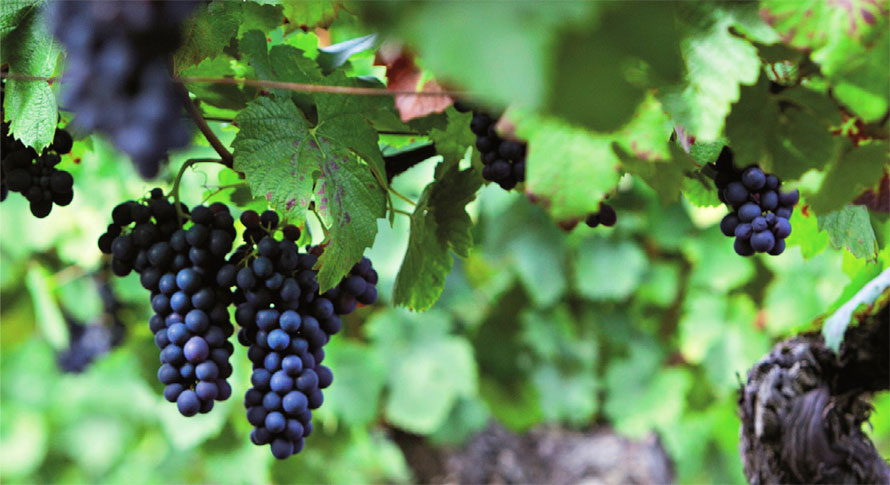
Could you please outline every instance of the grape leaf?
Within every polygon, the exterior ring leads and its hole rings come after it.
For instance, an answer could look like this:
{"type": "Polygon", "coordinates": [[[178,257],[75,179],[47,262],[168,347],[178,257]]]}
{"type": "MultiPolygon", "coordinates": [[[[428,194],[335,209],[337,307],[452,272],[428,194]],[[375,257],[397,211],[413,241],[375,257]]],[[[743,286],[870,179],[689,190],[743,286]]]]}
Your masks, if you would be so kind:
{"type": "Polygon", "coordinates": [[[214,57],[220,54],[223,50],[237,34],[242,17],[242,5],[237,2],[216,0],[208,4],[200,6],[184,24],[182,28],[183,36],[183,43],[174,55],[174,64],[176,72],[180,72],[187,67],[199,64],[205,59],[214,57]]]}
{"type": "MultiPolygon", "coordinates": [[[[261,31],[253,30],[244,34],[239,43],[240,49],[255,72],[258,79],[303,83],[318,83],[323,77],[317,63],[305,56],[301,50],[285,45],[275,45],[269,50],[265,35],[261,31]]],[[[290,96],[305,114],[310,117],[314,114],[314,101],[310,94],[270,88],[270,92],[284,98],[290,96]]]]}
{"type": "Polygon", "coordinates": [[[240,38],[246,33],[252,30],[257,30],[265,32],[275,29],[283,24],[283,8],[279,5],[260,4],[252,1],[242,3],[242,14],[243,20],[239,26],[238,37],[240,38]]]}
{"type": "Polygon", "coordinates": [[[287,1],[282,4],[285,18],[289,21],[287,25],[287,32],[291,32],[297,29],[310,30],[318,27],[327,28],[337,17],[341,8],[341,2],[332,1],[310,0],[303,1],[287,1]]]}
{"type": "Polygon", "coordinates": [[[679,46],[679,38],[674,19],[674,5],[666,2],[643,3],[604,3],[596,28],[584,27],[564,33],[560,36],[556,45],[545,105],[547,111],[573,123],[598,131],[614,130],[627,122],[647,95],[644,87],[679,83],[682,79],[683,63],[679,46]],[[639,35],[627,36],[626,32],[634,30],[639,35]],[[591,95],[591,93],[608,93],[608,95],[591,95]]]}
{"type": "Polygon", "coordinates": [[[666,161],[672,156],[667,144],[673,128],[660,103],[650,92],[639,106],[633,118],[616,133],[616,143],[639,159],[649,161],[666,161]]]}
{"type": "Polygon", "coordinates": [[[667,149],[670,157],[664,160],[668,163],[658,163],[633,156],[625,152],[617,142],[612,147],[614,152],[621,160],[623,169],[629,173],[639,177],[655,191],[664,205],[679,200],[683,186],[688,174],[693,174],[696,168],[689,157],[677,144],[667,144],[667,149]]]}
{"type": "Polygon", "coordinates": [[[818,214],[824,214],[841,207],[847,203],[852,202],[859,194],[875,185],[881,178],[888,163],[888,142],[882,142],[851,148],[844,153],[828,170],[818,191],[807,198],[811,208],[818,214]]]}
{"type": "MultiPolygon", "coordinates": [[[[45,81],[34,81],[7,79],[5,86],[5,95],[4,108],[6,121],[10,121],[10,132],[16,138],[40,152],[52,142],[57,125],[58,109],[56,98],[49,83],[45,81]]],[[[8,35],[3,46],[3,63],[9,63],[9,73],[48,77],[53,75],[57,66],[61,49],[47,30],[44,20],[38,9],[30,9],[16,29],[8,35]]]]}
{"type": "Polygon", "coordinates": [[[0,4],[0,38],[4,38],[8,33],[12,32],[31,11],[31,7],[35,6],[39,0],[6,0],[0,4]]]}
{"type": "Polygon", "coordinates": [[[707,4],[682,3],[685,36],[681,45],[688,72],[687,79],[684,84],[660,90],[659,98],[674,121],[701,141],[715,141],[721,133],[727,115],[733,102],[737,101],[740,95],[739,86],[755,84],[760,68],[760,61],[753,45],[731,33],[730,28],[746,17],[745,9],[756,9],[756,4],[746,5],[737,10],[729,6],[707,4]]]}
{"type": "Polygon", "coordinates": [[[430,130],[429,135],[435,146],[436,152],[444,158],[446,164],[443,170],[449,170],[452,165],[456,165],[463,159],[468,147],[475,143],[475,137],[469,129],[470,122],[472,119],[472,113],[460,113],[454,110],[446,110],[447,124],[444,129],[434,128],[430,130]]]}
{"type": "Polygon", "coordinates": [[[459,256],[466,257],[472,245],[472,222],[464,207],[474,199],[482,181],[479,173],[471,169],[460,171],[455,164],[450,164],[446,161],[438,166],[435,181],[425,188],[412,216],[410,235],[405,257],[397,275],[393,295],[394,304],[421,311],[431,307],[444,289],[446,276],[452,271],[452,251],[459,256]]]}
{"type": "Polygon", "coordinates": [[[590,213],[597,211],[601,200],[619,181],[619,166],[617,156],[611,151],[609,138],[599,135],[547,118],[516,115],[517,135],[528,141],[526,193],[541,203],[556,220],[569,223],[580,220],[590,213]]]}
{"type": "Polygon", "coordinates": [[[367,335],[373,343],[372,349],[377,352],[387,368],[389,392],[385,404],[385,416],[389,422],[412,432],[426,434],[433,432],[445,421],[458,398],[475,396],[477,386],[477,370],[472,348],[466,338],[449,334],[450,320],[449,315],[434,311],[420,315],[393,309],[378,313],[367,322],[367,335]]]}
{"type": "Polygon", "coordinates": [[[794,2],[778,0],[764,1],[764,18],[794,47],[811,52],[811,59],[821,67],[822,72],[835,86],[833,92],[838,99],[867,121],[875,121],[881,118],[888,108],[888,93],[890,89],[890,79],[887,75],[890,56],[890,37],[888,33],[886,9],[877,2],[865,0],[851,0],[842,7],[819,0],[809,0],[794,2]]]}
{"type": "Polygon", "coordinates": [[[644,252],[638,245],[630,241],[615,242],[601,237],[585,239],[579,247],[574,274],[574,286],[580,294],[592,300],[626,300],[640,284],[645,271],[647,260],[644,252]]]}
{"type": "MultiPolygon", "coordinates": [[[[242,87],[228,84],[208,83],[186,83],[188,90],[203,102],[209,105],[225,109],[239,110],[245,107],[250,98],[242,87]]],[[[186,77],[235,77],[235,72],[231,66],[231,59],[225,56],[217,56],[211,59],[205,59],[197,65],[184,69],[180,75],[186,77]]]]}
{"type": "Polygon", "coordinates": [[[336,339],[325,347],[326,355],[325,363],[337,371],[336,377],[338,385],[330,387],[325,393],[325,408],[333,412],[348,425],[357,426],[369,424],[376,418],[378,410],[378,400],[388,374],[379,355],[368,346],[352,340],[336,339]]]}
{"type": "MultiPolygon", "coordinates": [[[[392,109],[392,99],[388,96],[352,96],[330,93],[317,93],[315,97],[317,105],[319,122],[316,128],[319,135],[332,138],[348,147],[366,161],[380,184],[385,188],[387,184],[387,180],[384,161],[378,145],[379,136],[368,120],[369,114],[392,109]]],[[[324,79],[327,85],[366,87],[357,78],[346,78],[342,70],[324,79]]]]}
{"type": "MultiPolygon", "coordinates": [[[[828,120],[802,106],[788,102],[789,96],[769,95],[766,77],[762,75],[757,85],[743,88],[741,97],[726,120],[726,133],[735,154],[736,165],[741,166],[756,163],[766,170],[785,180],[798,178],[806,171],[812,168],[819,169],[837,158],[841,140],[828,132],[828,120]]],[[[807,89],[801,87],[791,89],[807,89]]]]}
{"type": "Polygon", "coordinates": [[[818,226],[820,231],[826,231],[830,237],[830,242],[832,246],[839,249],[846,247],[855,257],[873,260],[877,258],[878,247],[873,228],[871,224],[867,208],[859,205],[848,205],[842,208],[822,216],[818,216],[818,226]]]}
{"type": "Polygon", "coordinates": [[[260,97],[250,103],[235,119],[240,129],[233,143],[234,153],[234,169],[244,173],[254,195],[265,198],[287,218],[305,219],[305,211],[311,199],[314,173],[319,171],[319,162],[323,157],[316,143],[311,139],[307,123],[295,105],[288,98],[260,97]]]}
{"type": "Polygon", "coordinates": [[[320,291],[324,292],[338,284],[341,280],[361,258],[364,250],[373,244],[377,231],[376,219],[384,216],[386,199],[382,188],[367,166],[358,162],[340,140],[326,138],[315,132],[310,132],[312,139],[307,140],[317,151],[321,174],[316,191],[319,215],[329,223],[329,243],[317,264],[320,291]]]}
{"type": "MultiPolygon", "coordinates": [[[[558,29],[590,20],[590,13],[597,8],[596,2],[553,2],[545,10],[526,2],[412,2],[406,3],[356,2],[361,18],[409,43],[424,62],[424,67],[436,73],[437,79],[455,82],[490,102],[503,104],[518,103],[532,108],[545,106],[550,71],[558,67],[572,68],[584,60],[572,60],[572,66],[555,66],[551,52],[558,29]]],[[[591,97],[589,88],[580,93],[568,94],[569,98],[581,100],[591,97]]]]}

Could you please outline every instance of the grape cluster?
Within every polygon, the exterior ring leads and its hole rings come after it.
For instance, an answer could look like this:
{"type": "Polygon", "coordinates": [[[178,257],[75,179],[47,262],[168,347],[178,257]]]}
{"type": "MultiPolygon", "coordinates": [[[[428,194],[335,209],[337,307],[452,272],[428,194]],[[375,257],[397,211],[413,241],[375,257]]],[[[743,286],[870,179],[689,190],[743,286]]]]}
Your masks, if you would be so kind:
{"type": "Polygon", "coordinates": [[[248,357],[252,364],[251,388],[246,392],[244,400],[248,420],[254,427],[249,438],[257,445],[270,445],[273,456],[283,459],[302,450],[305,438],[312,433],[312,410],[321,406],[324,398],[322,390],[333,382],[333,372],[322,364],[325,355],[323,347],[343,326],[339,315],[351,312],[356,307],[356,301],[369,304],[376,300],[376,275],[368,260],[363,259],[336,289],[320,294],[315,270],[317,247],[302,254],[295,242],[301,236],[297,226],[287,225],[282,228],[283,239],[273,237],[279,223],[279,216],[270,210],[260,215],[253,211],[245,211],[240,218],[246,229],[243,235],[246,244],[237,249],[229,261],[217,274],[217,281],[221,286],[235,285],[236,320],[242,328],[238,332],[239,343],[248,347],[248,357]]]}
{"type": "Polygon", "coordinates": [[[604,226],[609,227],[613,226],[617,221],[617,213],[610,205],[600,202],[599,212],[589,214],[586,219],[585,222],[589,227],[594,228],[601,224],[604,226]]]}
{"type": "Polygon", "coordinates": [[[154,177],[168,149],[183,147],[189,142],[189,134],[180,115],[180,102],[168,71],[167,63],[181,43],[181,24],[199,2],[193,1],[144,0],[136,2],[52,2],[51,19],[52,31],[67,50],[67,68],[64,74],[65,85],[64,102],[67,108],[77,113],[74,122],[79,128],[89,131],[97,130],[108,134],[116,147],[130,156],[143,177],[154,177]]]}
{"type": "Polygon", "coordinates": [[[42,218],[49,214],[54,203],[60,206],[67,206],[73,200],[73,178],[69,172],[55,168],[61,160],[60,155],[70,152],[73,142],[71,135],[65,130],[57,129],[55,133],[53,143],[39,154],[32,148],[24,146],[22,142],[13,138],[9,133],[9,123],[2,123],[2,146],[0,150],[3,158],[0,162],[0,200],[5,200],[9,191],[21,193],[30,202],[30,211],[35,217],[42,218]]]}
{"type": "MultiPolygon", "coordinates": [[[[520,141],[503,139],[495,132],[495,125],[497,118],[478,110],[473,110],[473,116],[470,126],[471,131],[476,135],[476,146],[480,153],[484,167],[482,173],[484,179],[498,183],[503,189],[510,190],[525,179],[526,157],[526,144],[520,141]]],[[[471,107],[459,102],[454,105],[459,112],[471,111],[471,107]]]]}
{"type": "Polygon", "coordinates": [[[102,318],[90,323],[77,322],[73,316],[69,315],[62,309],[63,316],[69,331],[69,343],[68,347],[57,352],[56,357],[57,366],[64,372],[71,373],[81,373],[98,357],[108,352],[113,348],[121,344],[125,333],[125,327],[119,314],[122,306],[113,293],[107,280],[97,275],[96,282],[103,306],[102,318]]]}
{"type": "Polygon", "coordinates": [[[112,255],[112,271],[121,277],[133,270],[139,273],[142,286],[151,292],[151,307],[155,313],[148,322],[160,352],[158,378],[165,386],[164,395],[167,400],[176,403],[180,413],[186,416],[209,412],[213,407],[214,400],[221,401],[231,396],[231,388],[226,379],[233,373],[229,359],[235,347],[227,340],[235,330],[229,318],[228,305],[233,301],[229,287],[216,284],[217,273],[224,266],[236,235],[233,218],[224,204],[216,203],[206,206],[195,206],[191,211],[182,203],[178,208],[166,199],[160,189],[154,189],[146,203],[128,201],[116,206],[112,212],[113,222],[99,240],[99,249],[112,255]],[[183,223],[185,215],[192,222],[187,229],[183,223]]]}
{"type": "Polygon", "coordinates": [[[790,218],[794,207],[799,200],[799,190],[785,191],[781,190],[781,181],[774,174],[766,174],[758,166],[750,166],[740,171],[734,165],[732,152],[728,147],[724,147],[715,163],[710,166],[716,170],[715,182],[720,200],[730,208],[731,212],[722,219],[720,229],[726,236],[735,237],[734,249],[738,255],[751,256],[756,252],[777,255],[781,254],[786,246],[785,240],[791,232],[790,218]]]}

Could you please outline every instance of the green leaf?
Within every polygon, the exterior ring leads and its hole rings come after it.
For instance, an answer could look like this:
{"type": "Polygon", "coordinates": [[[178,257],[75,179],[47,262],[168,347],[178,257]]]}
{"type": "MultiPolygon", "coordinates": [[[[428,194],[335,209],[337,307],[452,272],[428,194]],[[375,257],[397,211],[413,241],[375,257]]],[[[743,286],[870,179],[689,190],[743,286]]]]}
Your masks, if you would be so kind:
{"type": "Polygon", "coordinates": [[[667,205],[680,199],[681,191],[688,175],[696,173],[689,156],[676,144],[668,144],[666,147],[668,151],[668,158],[661,161],[643,159],[625,152],[618,143],[613,143],[612,149],[621,161],[623,167],[627,172],[640,178],[656,192],[662,204],[667,205]]]}
{"type": "Polygon", "coordinates": [[[267,32],[280,27],[283,23],[283,8],[279,5],[263,5],[250,1],[242,3],[242,15],[243,19],[239,27],[238,36],[240,38],[246,33],[252,30],[258,30],[262,32],[267,32]]]}
{"type": "MultiPolygon", "coordinates": [[[[395,109],[391,96],[352,96],[328,93],[317,93],[315,97],[318,109],[318,121],[317,130],[319,135],[329,137],[346,146],[365,160],[382,187],[388,187],[384,161],[378,145],[379,136],[368,120],[374,113],[395,109]]],[[[347,78],[341,71],[325,78],[325,84],[341,86],[366,87],[357,78],[347,78]]]]}
{"type": "Polygon", "coordinates": [[[871,188],[882,177],[884,170],[888,163],[888,152],[890,145],[886,142],[881,142],[850,148],[829,168],[818,191],[807,198],[810,207],[816,214],[824,214],[839,208],[852,201],[865,190],[871,188]]]}
{"type": "Polygon", "coordinates": [[[829,245],[829,237],[827,233],[819,230],[817,217],[813,214],[808,213],[804,214],[800,211],[794,211],[790,220],[792,227],[792,233],[786,240],[787,247],[796,246],[800,246],[802,255],[805,259],[809,259],[823,251],[829,245]]]}
{"type": "Polygon", "coordinates": [[[290,32],[296,29],[310,30],[318,27],[327,28],[337,17],[341,6],[341,2],[333,1],[311,0],[306,0],[302,1],[288,1],[283,3],[284,15],[289,21],[286,31],[290,32]]]}
{"type": "Polygon", "coordinates": [[[686,403],[686,394],[694,382],[688,370],[681,368],[660,368],[659,350],[650,344],[641,342],[631,347],[631,356],[626,359],[612,361],[605,373],[606,396],[604,406],[604,413],[620,433],[632,436],[641,436],[656,428],[668,425],[682,416],[686,403]]]}
{"type": "Polygon", "coordinates": [[[319,47],[316,60],[324,73],[329,74],[348,61],[351,56],[355,54],[375,47],[377,43],[377,33],[364,36],[352,39],[325,47],[319,47]]]}
{"type": "Polygon", "coordinates": [[[600,201],[619,181],[618,160],[611,148],[610,139],[548,118],[519,116],[517,120],[517,134],[528,141],[526,192],[546,208],[557,221],[577,221],[598,210],[600,201]]]}
{"type": "MultiPolygon", "coordinates": [[[[438,78],[450,80],[490,102],[504,105],[516,103],[533,108],[546,107],[549,86],[548,79],[557,67],[551,53],[557,39],[558,29],[588,21],[597,6],[595,2],[554,2],[544,10],[528,2],[413,2],[407,3],[357,2],[361,18],[409,43],[430,71],[435,72],[438,78]]],[[[571,97],[581,101],[591,97],[589,89],[571,97]]],[[[571,68],[585,61],[573,59],[571,68]]]]}
{"type": "Polygon", "coordinates": [[[234,149],[234,169],[245,174],[253,194],[268,201],[287,218],[305,219],[305,211],[311,199],[315,173],[319,171],[320,160],[324,157],[317,143],[313,140],[302,114],[288,98],[260,97],[250,103],[235,119],[239,131],[232,145],[234,149]]]}
{"type": "MultiPolygon", "coordinates": [[[[323,77],[317,63],[304,55],[303,51],[287,45],[276,45],[269,49],[266,37],[263,33],[257,30],[253,30],[244,34],[239,43],[240,49],[249,64],[254,69],[257,79],[314,84],[319,83],[323,77]]],[[[310,94],[270,88],[270,92],[280,97],[291,97],[304,113],[309,117],[314,111],[314,101],[310,94]]]]}
{"type": "Polygon", "coordinates": [[[681,45],[688,73],[684,84],[659,91],[659,98],[672,119],[701,141],[715,141],[720,135],[731,106],[740,96],[739,85],[750,85],[756,82],[760,68],[760,60],[754,47],[748,42],[732,34],[729,29],[751,14],[745,10],[756,10],[756,4],[751,3],[736,7],[725,4],[719,6],[712,4],[683,3],[681,16],[685,35],[681,45]]]}
{"type": "Polygon", "coordinates": [[[831,245],[838,249],[846,247],[852,254],[858,258],[873,260],[877,258],[878,248],[873,228],[871,224],[867,208],[859,205],[849,205],[818,218],[818,226],[820,231],[825,231],[829,234],[831,245]]]}
{"type": "Polygon", "coordinates": [[[452,166],[457,164],[464,158],[468,147],[475,145],[475,135],[469,130],[469,126],[472,119],[472,113],[459,113],[454,110],[447,110],[446,115],[447,123],[444,129],[434,128],[430,130],[429,135],[436,148],[436,152],[443,157],[446,163],[442,170],[449,170],[452,166]]]}
{"type": "Polygon", "coordinates": [[[316,190],[317,210],[321,217],[330,222],[329,233],[330,242],[318,261],[318,280],[321,293],[336,286],[362,257],[364,250],[373,244],[377,231],[376,219],[385,216],[385,195],[377,180],[373,176],[368,166],[358,162],[340,141],[327,139],[316,133],[308,141],[317,151],[315,156],[322,172],[316,190]]]}
{"type": "Polygon", "coordinates": [[[614,130],[629,121],[646,94],[645,87],[677,83],[681,81],[683,72],[678,32],[674,21],[675,5],[665,2],[643,4],[627,3],[604,3],[596,27],[585,26],[562,34],[556,44],[547,98],[544,108],[550,113],[573,123],[598,131],[614,130]],[[635,31],[638,35],[626,36],[627,31],[635,31]],[[609,93],[601,95],[591,93],[609,93]]]}
{"type": "Polygon", "coordinates": [[[449,319],[447,315],[433,311],[423,315],[414,314],[401,310],[391,310],[379,313],[367,323],[368,335],[382,360],[386,362],[389,392],[386,399],[384,415],[389,422],[414,433],[427,434],[434,432],[448,417],[458,398],[475,396],[477,388],[477,369],[471,346],[464,338],[449,334],[449,319]]]}
{"type": "Polygon", "coordinates": [[[787,2],[779,0],[764,1],[764,16],[786,40],[791,46],[811,52],[811,59],[820,66],[822,72],[834,85],[833,94],[854,112],[868,122],[880,119],[888,109],[888,93],[890,89],[890,80],[886,74],[890,68],[890,36],[886,11],[877,1],[853,0],[844,8],[818,0],[787,2]]]}
{"type": "Polygon", "coordinates": [[[827,346],[837,353],[847,328],[853,317],[854,312],[862,305],[871,305],[890,285],[890,269],[886,269],[867,284],[847,302],[826,320],[823,326],[822,333],[827,346]]]}
{"type": "MultiPolygon", "coordinates": [[[[10,133],[25,144],[40,152],[52,142],[56,130],[58,111],[57,101],[50,85],[45,81],[32,81],[8,79],[5,84],[5,101],[4,108],[6,121],[10,121],[10,133]]],[[[61,50],[46,27],[44,20],[38,9],[29,9],[28,13],[14,31],[7,36],[3,46],[3,62],[8,62],[10,74],[50,77],[54,74],[61,50]]]]}
{"type": "Polygon", "coordinates": [[[37,5],[39,0],[6,0],[0,4],[0,37],[5,40],[5,36],[14,30],[31,11],[33,6],[37,5]]]}
{"type": "Polygon", "coordinates": [[[447,158],[437,169],[436,179],[425,188],[412,216],[410,234],[406,254],[398,273],[393,294],[393,303],[421,311],[431,307],[444,289],[445,280],[452,267],[452,252],[466,258],[472,245],[472,222],[464,207],[473,200],[482,180],[478,172],[471,169],[461,171],[452,163],[450,170],[447,158]]]}
{"type": "Polygon", "coordinates": [[[458,397],[473,394],[476,388],[476,370],[471,347],[465,340],[455,337],[450,337],[428,342],[422,346],[413,346],[404,353],[399,365],[390,374],[390,392],[387,399],[385,414],[388,422],[414,433],[425,434],[435,431],[447,417],[458,397]]]}
{"type": "MultiPolygon", "coordinates": [[[[242,87],[228,84],[208,83],[186,83],[188,90],[204,103],[224,109],[237,110],[243,109],[251,99],[242,87]]],[[[180,73],[184,77],[235,77],[235,72],[232,68],[230,59],[225,56],[217,56],[211,59],[205,59],[197,65],[185,69],[180,73]]]]}
{"type": "Polygon", "coordinates": [[[336,339],[326,346],[326,364],[336,370],[336,384],[325,391],[325,408],[334,412],[349,426],[361,426],[369,424],[375,419],[378,413],[378,400],[386,380],[387,372],[377,353],[367,346],[351,340],[336,339]]]}
{"type": "Polygon", "coordinates": [[[579,248],[574,270],[574,284],[580,294],[592,300],[623,300],[629,297],[641,282],[647,263],[645,253],[638,245],[630,241],[615,242],[601,237],[591,237],[583,241],[579,248]]]}
{"type": "Polygon", "coordinates": [[[68,330],[60,309],[53,296],[52,283],[48,271],[42,266],[35,264],[28,269],[25,283],[32,300],[36,322],[46,340],[54,349],[59,350],[68,346],[69,339],[68,330]]]}
{"type": "Polygon", "coordinates": [[[182,30],[184,39],[181,46],[174,55],[174,63],[177,73],[186,68],[200,63],[207,58],[213,58],[220,54],[237,34],[242,17],[242,7],[240,3],[222,0],[215,0],[209,4],[201,6],[184,24],[182,30]]]}
{"type": "MultiPolygon", "coordinates": [[[[726,132],[735,155],[736,165],[743,166],[755,163],[784,180],[795,179],[811,168],[820,169],[837,158],[841,140],[828,132],[827,120],[803,106],[782,101],[792,98],[769,94],[766,77],[762,75],[757,85],[743,88],[741,98],[726,121],[726,132]]],[[[807,89],[801,87],[791,89],[807,89]]]]}

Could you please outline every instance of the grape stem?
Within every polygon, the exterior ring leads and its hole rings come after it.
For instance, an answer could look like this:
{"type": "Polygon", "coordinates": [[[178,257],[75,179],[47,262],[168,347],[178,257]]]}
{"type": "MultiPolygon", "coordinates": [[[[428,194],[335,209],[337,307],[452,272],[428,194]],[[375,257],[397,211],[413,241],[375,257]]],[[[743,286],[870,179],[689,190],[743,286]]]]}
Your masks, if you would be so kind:
{"type": "Polygon", "coordinates": [[[181,226],[187,218],[182,211],[180,206],[179,189],[181,180],[187,168],[199,163],[223,163],[223,161],[218,159],[187,159],[180,168],[177,174],[170,192],[167,195],[168,198],[171,194],[174,199],[174,204],[176,211],[178,220],[181,226]]]}
{"type": "Polygon", "coordinates": [[[182,98],[186,109],[190,116],[209,143],[220,156],[222,164],[229,168],[233,168],[233,155],[228,151],[209,126],[200,111],[191,99],[188,91],[182,82],[176,82],[175,85],[177,91],[182,98]]]}

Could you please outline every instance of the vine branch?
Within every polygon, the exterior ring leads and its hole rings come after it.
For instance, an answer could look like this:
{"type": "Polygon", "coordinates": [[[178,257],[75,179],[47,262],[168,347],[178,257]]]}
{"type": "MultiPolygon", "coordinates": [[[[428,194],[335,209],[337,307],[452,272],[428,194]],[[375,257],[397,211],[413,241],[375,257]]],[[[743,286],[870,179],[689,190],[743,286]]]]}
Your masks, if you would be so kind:
{"type": "Polygon", "coordinates": [[[384,157],[386,174],[389,182],[396,176],[404,172],[414,166],[436,155],[437,153],[434,144],[431,143],[393,154],[384,157]]]}
{"type": "Polygon", "coordinates": [[[219,154],[223,164],[229,168],[233,168],[233,156],[222,143],[209,126],[197,107],[190,97],[188,91],[182,82],[176,82],[175,87],[179,95],[183,98],[183,102],[188,113],[206,139],[218,154],[219,154]]]}
{"type": "MultiPolygon", "coordinates": [[[[395,90],[376,88],[321,85],[278,81],[226,78],[202,77],[180,77],[176,76],[172,79],[179,83],[195,83],[241,85],[263,88],[280,89],[292,91],[375,96],[386,96],[409,95],[428,97],[450,97],[454,98],[471,97],[472,93],[457,91],[431,91],[395,90]]],[[[34,76],[14,73],[3,73],[2,77],[15,80],[55,82],[60,79],[57,77],[34,76]]]]}

